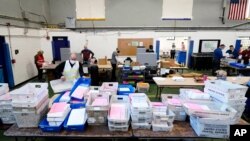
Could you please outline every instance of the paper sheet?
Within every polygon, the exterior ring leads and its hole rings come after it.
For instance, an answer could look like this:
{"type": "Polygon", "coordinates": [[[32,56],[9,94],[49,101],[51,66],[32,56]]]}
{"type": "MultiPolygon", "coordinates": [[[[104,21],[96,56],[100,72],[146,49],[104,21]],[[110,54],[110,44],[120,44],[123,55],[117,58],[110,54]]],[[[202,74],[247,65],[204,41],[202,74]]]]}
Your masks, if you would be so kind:
{"type": "Polygon", "coordinates": [[[182,104],[180,100],[181,99],[171,98],[173,99],[168,99],[167,102],[168,104],[177,106],[181,106],[182,104]]]}
{"type": "Polygon", "coordinates": [[[83,125],[85,123],[86,119],[86,112],[85,108],[81,109],[73,109],[70,114],[67,124],[68,126],[77,125],[83,125]]]}
{"type": "Polygon", "coordinates": [[[70,95],[69,97],[70,91],[66,91],[68,92],[65,92],[62,96],[59,101],[62,102],[69,102],[70,100],[70,95]]]}
{"type": "Polygon", "coordinates": [[[92,106],[107,106],[108,105],[108,101],[107,98],[100,97],[102,98],[97,98],[92,102],[92,106]]]}
{"type": "Polygon", "coordinates": [[[83,86],[79,85],[74,91],[71,96],[72,97],[78,99],[82,99],[85,93],[86,94],[88,92],[88,88],[83,86]]]}
{"type": "Polygon", "coordinates": [[[62,117],[65,113],[69,107],[69,106],[70,105],[65,102],[61,102],[59,103],[54,103],[51,108],[47,115],[49,117],[62,117]]]}
{"type": "Polygon", "coordinates": [[[110,119],[113,120],[125,120],[126,118],[126,108],[124,104],[114,103],[115,104],[111,104],[110,113],[110,119]]]}
{"type": "Polygon", "coordinates": [[[119,88],[119,91],[123,92],[121,91],[126,92],[131,90],[128,88],[119,88]]]}
{"type": "Polygon", "coordinates": [[[199,111],[210,110],[208,106],[207,105],[203,105],[191,103],[187,103],[185,104],[187,108],[188,107],[190,109],[199,111]]]}

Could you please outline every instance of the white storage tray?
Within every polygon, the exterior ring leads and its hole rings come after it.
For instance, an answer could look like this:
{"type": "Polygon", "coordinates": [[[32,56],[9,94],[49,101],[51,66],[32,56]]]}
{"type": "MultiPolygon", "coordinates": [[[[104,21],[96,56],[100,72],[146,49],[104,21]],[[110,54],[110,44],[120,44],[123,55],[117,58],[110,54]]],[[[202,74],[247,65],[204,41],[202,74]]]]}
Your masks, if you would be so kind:
{"type": "Polygon", "coordinates": [[[184,103],[183,105],[185,112],[189,115],[194,115],[199,117],[208,118],[233,118],[236,114],[237,111],[233,108],[227,105],[223,105],[218,103],[212,102],[208,103],[204,103],[200,102],[201,103],[196,102],[191,104],[198,104],[203,105],[209,108],[209,109],[198,110],[194,109],[189,109],[191,108],[186,105],[189,103],[184,103]]]}
{"type": "Polygon", "coordinates": [[[204,118],[204,119],[196,117],[190,116],[190,123],[192,127],[198,136],[204,137],[219,138],[228,138],[229,136],[229,126],[230,126],[225,120],[217,119],[210,119],[204,118]]]}
{"type": "Polygon", "coordinates": [[[37,99],[31,101],[27,101],[23,100],[25,101],[21,100],[17,101],[12,101],[12,106],[15,107],[25,107],[23,108],[28,107],[37,107],[38,104],[46,97],[48,97],[48,90],[44,90],[46,91],[42,93],[41,94],[38,98],[37,96],[37,99]]]}
{"type": "Polygon", "coordinates": [[[103,83],[99,90],[101,91],[99,92],[110,92],[112,96],[113,95],[116,95],[117,94],[118,86],[118,82],[103,82],[103,83]]]}
{"type": "Polygon", "coordinates": [[[48,109],[49,99],[48,101],[44,103],[44,105],[36,112],[38,113],[28,112],[14,112],[14,114],[18,127],[21,128],[38,127],[38,125],[40,121],[45,115],[47,113],[48,109]]]}
{"type": "Polygon", "coordinates": [[[132,129],[146,129],[150,130],[151,128],[151,123],[132,123],[134,122],[131,123],[132,129]]]}
{"type": "Polygon", "coordinates": [[[6,117],[1,117],[1,119],[4,125],[5,124],[12,124],[16,123],[16,121],[14,115],[6,117]]]}
{"type": "Polygon", "coordinates": [[[10,92],[11,98],[12,96],[12,102],[21,102],[19,101],[26,102],[31,102],[41,99],[41,98],[44,94],[44,93],[48,94],[48,88],[47,90],[48,84],[46,83],[29,83],[20,88],[14,90],[10,92]]]}
{"type": "Polygon", "coordinates": [[[240,99],[245,97],[245,94],[248,88],[248,87],[241,85],[232,83],[227,81],[219,80],[214,80],[212,81],[205,81],[205,87],[204,92],[209,94],[213,97],[224,102],[228,102],[228,100],[233,99],[240,99]]]}
{"type": "Polygon", "coordinates": [[[156,132],[162,131],[163,132],[171,132],[173,128],[173,123],[169,122],[171,123],[165,124],[155,124],[153,121],[152,124],[152,130],[156,132]]]}
{"type": "Polygon", "coordinates": [[[53,89],[54,93],[58,93],[66,91],[71,90],[74,84],[72,81],[63,81],[60,79],[56,79],[58,80],[54,80],[50,81],[51,88],[53,89]]]}
{"type": "Polygon", "coordinates": [[[0,83],[0,95],[1,95],[5,94],[9,92],[9,88],[8,83],[0,83]]]}
{"type": "Polygon", "coordinates": [[[109,131],[124,131],[122,132],[128,131],[129,125],[119,126],[114,126],[109,124],[108,127],[109,127],[109,131]]]}
{"type": "Polygon", "coordinates": [[[153,120],[155,124],[159,124],[164,123],[173,122],[175,118],[175,114],[170,110],[166,111],[168,112],[153,112],[153,120]]]}
{"type": "Polygon", "coordinates": [[[86,106],[86,110],[89,111],[108,111],[109,109],[109,105],[110,107],[109,102],[109,93],[104,93],[102,94],[94,94],[90,95],[87,101],[86,106]],[[108,103],[108,105],[104,106],[92,106],[92,104],[96,98],[103,98],[107,99],[108,103]]]}

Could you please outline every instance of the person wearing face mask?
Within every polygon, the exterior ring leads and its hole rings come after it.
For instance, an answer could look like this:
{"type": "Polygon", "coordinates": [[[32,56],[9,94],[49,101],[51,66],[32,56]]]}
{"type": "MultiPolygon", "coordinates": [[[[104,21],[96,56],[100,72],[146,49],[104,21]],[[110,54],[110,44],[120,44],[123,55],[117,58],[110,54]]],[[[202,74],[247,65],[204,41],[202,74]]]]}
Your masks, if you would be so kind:
{"type": "Polygon", "coordinates": [[[66,80],[69,81],[73,81],[78,78],[83,76],[83,70],[81,66],[82,66],[80,62],[78,61],[77,60],[77,55],[74,53],[72,53],[69,60],[67,60],[63,62],[56,67],[55,72],[56,78],[60,79],[64,81],[66,80]]]}
{"type": "Polygon", "coordinates": [[[111,62],[112,68],[112,76],[111,80],[114,81],[116,81],[116,68],[118,61],[117,62],[117,57],[119,53],[120,52],[118,48],[116,48],[116,49],[112,54],[111,62]]]}

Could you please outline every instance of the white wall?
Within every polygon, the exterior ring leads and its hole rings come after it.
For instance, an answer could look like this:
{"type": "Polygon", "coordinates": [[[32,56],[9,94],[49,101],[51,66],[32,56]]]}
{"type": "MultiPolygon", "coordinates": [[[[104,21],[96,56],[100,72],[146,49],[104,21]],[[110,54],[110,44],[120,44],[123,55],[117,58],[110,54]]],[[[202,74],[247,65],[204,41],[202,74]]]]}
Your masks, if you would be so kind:
{"type": "MultiPolygon", "coordinates": [[[[34,56],[40,48],[41,47],[40,40],[40,35],[39,30],[37,30],[29,29],[27,35],[23,36],[24,29],[20,28],[10,28],[11,40],[11,45],[13,56],[13,57],[16,61],[16,63],[12,65],[13,72],[15,85],[16,85],[33,77],[37,75],[37,71],[34,62],[34,56]],[[14,53],[17,48],[19,50],[19,54],[14,53]]],[[[9,39],[7,35],[8,35],[8,31],[6,27],[0,27],[0,35],[5,37],[6,42],[10,45],[9,39]]]]}
{"type": "MultiPolygon", "coordinates": [[[[102,58],[106,56],[110,58],[112,53],[117,46],[117,42],[119,38],[154,38],[154,48],[157,40],[171,36],[182,37],[190,37],[190,40],[194,40],[194,48],[193,52],[197,54],[199,47],[199,39],[220,39],[222,43],[228,47],[224,50],[225,52],[230,44],[235,45],[236,39],[240,36],[245,36],[249,35],[249,32],[245,32],[243,31],[239,32],[235,31],[207,31],[185,32],[172,32],[164,31],[166,32],[144,31],[140,30],[136,31],[96,31],[95,33],[91,32],[82,32],[82,33],[74,31],[66,30],[50,30],[48,33],[50,37],[55,36],[68,36],[70,43],[71,52],[79,52],[83,49],[83,45],[87,42],[85,41],[88,40],[88,46],[95,54],[96,58],[102,58]]],[[[42,49],[44,49],[46,58],[52,58],[52,53],[51,44],[51,40],[42,39],[41,43],[42,45],[42,49]]],[[[44,33],[45,35],[44,31],[41,31],[43,37],[44,33]]],[[[185,46],[188,48],[188,45],[185,46]]]]}

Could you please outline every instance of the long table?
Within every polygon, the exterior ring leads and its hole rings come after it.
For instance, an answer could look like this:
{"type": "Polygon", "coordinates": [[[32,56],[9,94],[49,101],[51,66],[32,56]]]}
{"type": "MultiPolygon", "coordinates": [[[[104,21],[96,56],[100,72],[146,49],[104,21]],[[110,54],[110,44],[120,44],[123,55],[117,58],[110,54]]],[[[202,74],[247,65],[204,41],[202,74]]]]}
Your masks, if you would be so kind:
{"type": "MultiPolygon", "coordinates": [[[[193,139],[202,138],[207,138],[205,137],[200,137],[196,135],[189,122],[183,121],[174,121],[173,127],[172,131],[168,132],[155,132],[151,130],[139,129],[133,129],[129,128],[129,130],[125,132],[112,132],[108,130],[108,126],[88,126],[85,131],[81,132],[75,132],[77,131],[72,132],[62,131],[58,133],[53,133],[43,132],[38,128],[18,128],[16,124],[12,125],[9,129],[4,132],[4,135],[10,137],[14,137],[17,141],[19,137],[24,137],[28,139],[34,140],[38,138],[54,138],[75,139],[88,139],[92,138],[99,139],[149,139],[170,139],[174,138],[174,139],[195,138],[193,139]]],[[[245,122],[247,121],[241,120],[239,124],[240,125],[246,125],[249,123],[245,122]]]]}
{"type": "MultiPolygon", "coordinates": [[[[206,85],[202,82],[197,82],[193,79],[195,78],[185,78],[185,80],[183,81],[175,81],[171,78],[163,78],[155,77],[153,79],[157,86],[157,90],[156,97],[160,98],[161,94],[163,88],[169,87],[174,88],[193,88],[199,86],[203,86],[206,85]]],[[[239,84],[246,84],[250,79],[250,77],[227,77],[227,81],[228,81],[239,84]]],[[[214,80],[217,78],[215,77],[208,77],[209,80],[214,80]]]]}

